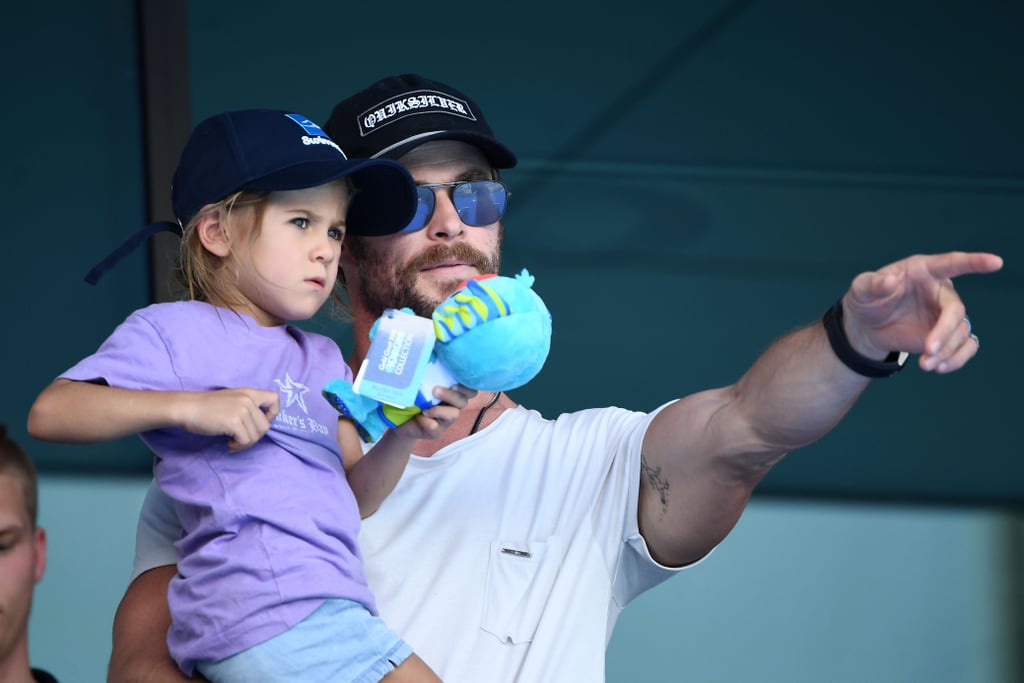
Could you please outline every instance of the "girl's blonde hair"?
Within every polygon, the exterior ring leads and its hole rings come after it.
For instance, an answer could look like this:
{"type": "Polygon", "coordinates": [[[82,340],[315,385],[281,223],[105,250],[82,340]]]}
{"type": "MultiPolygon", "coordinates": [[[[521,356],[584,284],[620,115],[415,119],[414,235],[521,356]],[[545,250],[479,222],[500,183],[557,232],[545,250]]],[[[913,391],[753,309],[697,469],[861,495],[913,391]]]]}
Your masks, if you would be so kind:
{"type": "Polygon", "coordinates": [[[183,230],[177,268],[178,279],[187,292],[189,299],[225,306],[244,304],[234,284],[234,270],[229,268],[231,257],[223,258],[208,251],[199,238],[197,227],[200,221],[206,217],[216,215],[229,240],[246,239],[251,243],[258,237],[263,214],[270,191],[239,191],[218,202],[206,206],[193,216],[183,230]]]}

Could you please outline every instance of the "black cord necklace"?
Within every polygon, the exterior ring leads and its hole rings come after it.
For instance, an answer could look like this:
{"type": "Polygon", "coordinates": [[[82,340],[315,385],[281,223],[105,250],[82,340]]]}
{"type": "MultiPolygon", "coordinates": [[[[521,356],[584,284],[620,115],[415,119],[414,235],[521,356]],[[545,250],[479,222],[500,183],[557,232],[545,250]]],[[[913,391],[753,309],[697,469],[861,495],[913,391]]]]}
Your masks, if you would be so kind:
{"type": "Polygon", "coordinates": [[[498,391],[486,405],[481,408],[471,429],[469,435],[475,434],[480,425],[485,412],[496,403],[502,392],[498,391]]]}

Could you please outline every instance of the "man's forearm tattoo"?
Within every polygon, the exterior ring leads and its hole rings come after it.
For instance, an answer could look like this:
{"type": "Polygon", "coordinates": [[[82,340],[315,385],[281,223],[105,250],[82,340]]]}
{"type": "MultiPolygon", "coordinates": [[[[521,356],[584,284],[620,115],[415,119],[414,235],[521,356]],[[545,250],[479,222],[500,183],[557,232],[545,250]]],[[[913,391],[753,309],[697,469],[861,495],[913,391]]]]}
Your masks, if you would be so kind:
{"type": "Polygon", "coordinates": [[[651,468],[642,455],[641,462],[642,473],[646,478],[648,483],[654,490],[658,492],[663,507],[667,505],[667,498],[670,485],[668,481],[663,478],[661,467],[651,468]]]}

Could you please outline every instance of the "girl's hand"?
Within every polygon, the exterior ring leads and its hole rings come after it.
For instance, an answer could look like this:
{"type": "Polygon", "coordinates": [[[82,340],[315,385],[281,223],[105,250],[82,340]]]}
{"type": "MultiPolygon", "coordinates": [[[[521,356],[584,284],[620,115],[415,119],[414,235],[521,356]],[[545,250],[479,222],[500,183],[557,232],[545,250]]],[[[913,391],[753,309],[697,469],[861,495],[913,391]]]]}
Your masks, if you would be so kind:
{"type": "Polygon", "coordinates": [[[456,385],[450,388],[435,387],[432,394],[443,402],[424,411],[393,430],[405,438],[422,439],[434,439],[438,437],[457,420],[461,412],[466,406],[469,400],[476,396],[477,392],[461,385],[456,385]]]}
{"type": "Polygon", "coordinates": [[[224,435],[229,437],[228,448],[229,452],[238,452],[253,445],[269,431],[271,422],[280,410],[278,392],[251,388],[235,388],[190,394],[184,406],[181,427],[192,433],[211,436],[224,435]]]}

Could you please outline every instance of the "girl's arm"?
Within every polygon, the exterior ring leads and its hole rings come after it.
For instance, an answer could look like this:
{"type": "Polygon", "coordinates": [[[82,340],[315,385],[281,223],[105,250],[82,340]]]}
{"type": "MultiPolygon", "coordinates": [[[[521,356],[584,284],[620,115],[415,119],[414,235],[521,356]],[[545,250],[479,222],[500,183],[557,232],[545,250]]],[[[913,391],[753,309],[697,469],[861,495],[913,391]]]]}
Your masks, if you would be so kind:
{"type": "Polygon", "coordinates": [[[349,484],[358,502],[361,517],[367,517],[377,510],[381,503],[394,488],[404,471],[415,443],[418,439],[434,439],[441,435],[458,417],[460,412],[477,392],[457,386],[451,389],[436,387],[433,394],[444,402],[428,409],[396,428],[386,431],[370,450],[363,456],[355,426],[347,419],[339,420],[338,438],[349,484]]]}
{"type": "Polygon", "coordinates": [[[155,429],[180,428],[196,434],[230,436],[230,450],[240,450],[253,444],[269,429],[270,423],[279,410],[279,399],[276,392],[245,388],[226,389],[212,392],[152,391],[119,388],[97,383],[61,379],[56,380],[39,394],[30,411],[28,421],[29,434],[38,439],[71,443],[93,443],[107,441],[155,429]]]}

